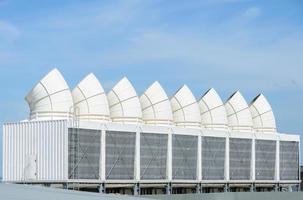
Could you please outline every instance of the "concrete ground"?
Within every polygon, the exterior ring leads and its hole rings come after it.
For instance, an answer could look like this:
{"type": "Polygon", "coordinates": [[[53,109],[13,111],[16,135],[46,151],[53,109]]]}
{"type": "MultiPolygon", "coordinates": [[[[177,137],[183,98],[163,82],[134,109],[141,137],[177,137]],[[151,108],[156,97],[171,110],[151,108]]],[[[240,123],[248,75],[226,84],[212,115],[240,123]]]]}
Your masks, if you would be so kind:
{"type": "Polygon", "coordinates": [[[116,200],[120,199],[127,200],[146,200],[142,198],[133,196],[122,195],[104,194],[88,192],[83,192],[68,190],[53,188],[48,188],[40,186],[21,185],[13,184],[5,184],[1,183],[0,186],[0,199],[7,200],[64,200],[116,200]]]}
{"type": "Polygon", "coordinates": [[[192,194],[184,194],[168,195],[146,196],[143,197],[163,200],[216,200],[303,200],[303,192],[229,192],[227,193],[214,193],[192,194]]]}
{"type": "Polygon", "coordinates": [[[12,184],[0,184],[0,199],[7,200],[71,200],[116,200],[120,199],[127,200],[146,200],[150,199],[171,200],[235,200],[245,199],[246,200],[259,200],[263,199],[268,200],[303,200],[303,192],[240,192],[218,193],[189,194],[165,195],[143,196],[138,197],[125,195],[109,194],[104,194],[88,192],[83,192],[68,190],[54,188],[50,188],[39,186],[22,185],[12,184]]]}

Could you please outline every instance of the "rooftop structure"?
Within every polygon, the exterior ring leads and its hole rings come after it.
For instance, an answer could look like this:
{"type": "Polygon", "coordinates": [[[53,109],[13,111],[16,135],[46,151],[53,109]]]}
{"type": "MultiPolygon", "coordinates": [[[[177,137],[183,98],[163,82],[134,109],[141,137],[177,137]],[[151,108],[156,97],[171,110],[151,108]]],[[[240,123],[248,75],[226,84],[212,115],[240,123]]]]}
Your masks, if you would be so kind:
{"type": "Polygon", "coordinates": [[[73,101],[71,93],[69,88],[65,80],[61,74],[57,69],[54,69],[50,72],[36,84],[36,85],[28,94],[25,98],[29,105],[30,109],[30,113],[29,120],[37,120],[60,119],[69,118],[72,114],[73,101]]]}
{"type": "Polygon", "coordinates": [[[21,122],[5,123],[3,127],[3,181],[9,183],[54,184],[62,184],[66,187],[78,186],[84,188],[88,186],[97,188],[101,192],[131,194],[148,194],[235,191],[278,191],[298,186],[300,182],[299,173],[299,148],[300,136],[281,133],[276,129],[275,119],[271,106],[263,95],[258,95],[249,105],[238,90],[224,103],[214,88],[208,90],[198,101],[186,85],[182,86],[170,99],[158,81],[155,82],[139,97],[135,89],[125,76],[106,94],[97,78],[92,73],[85,77],[71,92],[63,77],[58,70],[54,69],[35,86],[25,98],[31,108],[28,119],[21,122]]]}

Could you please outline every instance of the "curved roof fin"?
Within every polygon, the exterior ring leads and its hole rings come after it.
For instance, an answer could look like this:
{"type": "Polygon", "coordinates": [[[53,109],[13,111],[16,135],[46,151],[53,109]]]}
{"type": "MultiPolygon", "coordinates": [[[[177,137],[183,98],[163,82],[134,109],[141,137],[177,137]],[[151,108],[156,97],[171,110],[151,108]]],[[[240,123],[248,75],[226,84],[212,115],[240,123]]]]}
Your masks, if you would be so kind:
{"type": "Polygon", "coordinates": [[[134,88],[130,82],[126,77],[124,77],[116,84],[108,94],[108,101],[110,109],[110,114],[113,122],[128,123],[137,123],[142,121],[142,114],[140,102],[136,92],[134,88]]]}
{"type": "Polygon", "coordinates": [[[199,101],[200,113],[201,113],[202,127],[209,129],[218,130],[227,130],[228,128],[228,122],[225,107],[223,103],[223,102],[218,94],[215,90],[215,89],[211,88],[203,95],[199,101]]]}
{"type": "Polygon", "coordinates": [[[171,105],[173,113],[174,122],[176,126],[197,128],[201,126],[201,118],[200,113],[199,106],[194,96],[189,88],[185,85],[179,89],[171,99],[171,105]]]}
{"type": "Polygon", "coordinates": [[[57,68],[55,68],[52,70],[39,81],[27,95],[24,99],[28,102],[30,109],[30,115],[29,120],[40,120],[61,119],[65,119],[71,117],[72,113],[73,101],[71,93],[69,88],[64,78],[57,68]]]}
{"type": "Polygon", "coordinates": [[[237,91],[231,95],[225,104],[226,111],[227,113],[228,123],[231,130],[243,132],[252,132],[253,124],[251,115],[247,102],[239,91],[237,91]]]}
{"type": "Polygon", "coordinates": [[[172,111],[169,99],[166,93],[158,81],[156,81],[141,95],[140,100],[142,111],[143,119],[146,124],[161,125],[171,125],[173,121],[172,112],[172,111]]]}
{"type": "Polygon", "coordinates": [[[275,117],[271,107],[269,103],[263,94],[260,94],[254,98],[250,104],[250,109],[252,116],[253,122],[253,126],[255,130],[255,131],[259,132],[270,133],[274,133],[276,132],[276,128],[275,117]]]}
{"type": "Polygon", "coordinates": [[[90,72],[90,74],[86,76],[83,80],[79,82],[72,92],[74,103],[74,108],[75,114],[79,119],[92,121],[105,122],[110,121],[109,114],[109,109],[107,97],[102,86],[94,74],[90,72]]]}

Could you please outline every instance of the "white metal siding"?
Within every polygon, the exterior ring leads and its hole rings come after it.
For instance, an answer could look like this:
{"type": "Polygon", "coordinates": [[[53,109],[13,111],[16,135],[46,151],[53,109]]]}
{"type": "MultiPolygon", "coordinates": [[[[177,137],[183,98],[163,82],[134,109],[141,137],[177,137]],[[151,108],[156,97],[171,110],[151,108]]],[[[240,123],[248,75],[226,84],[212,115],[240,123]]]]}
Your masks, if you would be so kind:
{"type": "Polygon", "coordinates": [[[67,180],[67,167],[66,169],[67,161],[67,123],[63,120],[56,121],[39,121],[33,122],[11,123],[5,124],[3,127],[3,181],[24,181],[24,174],[26,159],[29,156],[36,156],[36,173],[37,171],[36,180],[39,181],[52,181],[67,180]]]}

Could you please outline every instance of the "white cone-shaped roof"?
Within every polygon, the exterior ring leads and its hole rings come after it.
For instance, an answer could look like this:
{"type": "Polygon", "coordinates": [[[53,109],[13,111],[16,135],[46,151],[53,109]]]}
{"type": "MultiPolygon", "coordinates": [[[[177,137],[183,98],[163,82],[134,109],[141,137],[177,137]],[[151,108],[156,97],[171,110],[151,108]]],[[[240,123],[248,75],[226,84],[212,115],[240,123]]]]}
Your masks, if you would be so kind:
{"type": "Polygon", "coordinates": [[[256,132],[276,132],[276,128],[275,117],[273,113],[272,109],[269,103],[263,94],[261,94],[259,95],[253,99],[250,105],[250,109],[252,116],[253,122],[253,126],[256,132]]]}
{"type": "Polygon", "coordinates": [[[239,131],[244,132],[251,132],[252,130],[253,124],[251,115],[250,110],[247,103],[244,98],[239,91],[237,91],[229,98],[225,104],[226,111],[227,113],[228,123],[231,130],[239,131]]]}
{"type": "Polygon", "coordinates": [[[201,113],[202,127],[209,129],[218,130],[227,130],[228,128],[228,122],[225,107],[220,97],[216,91],[212,88],[205,93],[199,101],[200,113],[201,113]]]}
{"type": "Polygon", "coordinates": [[[140,101],[142,109],[142,116],[143,120],[146,124],[161,125],[171,125],[173,121],[172,111],[169,99],[167,95],[161,85],[156,81],[144,92],[140,98],[140,101]]]}
{"type": "Polygon", "coordinates": [[[94,74],[91,73],[84,78],[74,89],[72,93],[74,102],[74,111],[76,116],[83,120],[88,120],[102,122],[108,122],[110,119],[109,107],[107,97],[102,86],[94,74]]]}
{"type": "Polygon", "coordinates": [[[53,69],[39,82],[36,85],[28,94],[25,98],[29,105],[30,109],[30,119],[42,120],[57,119],[65,119],[71,116],[73,101],[71,93],[69,88],[66,82],[61,74],[57,69],[53,69]]]}
{"type": "Polygon", "coordinates": [[[200,113],[199,106],[194,96],[190,90],[185,84],[183,87],[179,89],[176,93],[171,99],[171,105],[173,113],[173,117],[175,125],[177,126],[186,127],[190,127],[194,128],[201,127],[201,118],[200,113]]]}
{"type": "Polygon", "coordinates": [[[110,114],[113,122],[130,123],[137,123],[142,121],[142,114],[140,102],[136,92],[130,81],[125,77],[117,83],[108,94],[108,99],[110,110],[110,114]]]}

